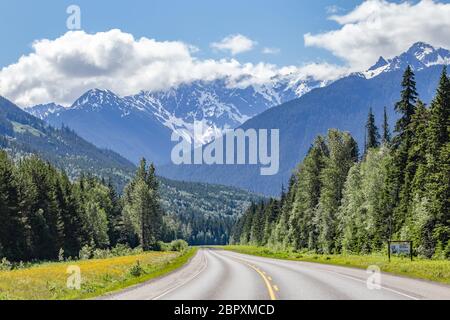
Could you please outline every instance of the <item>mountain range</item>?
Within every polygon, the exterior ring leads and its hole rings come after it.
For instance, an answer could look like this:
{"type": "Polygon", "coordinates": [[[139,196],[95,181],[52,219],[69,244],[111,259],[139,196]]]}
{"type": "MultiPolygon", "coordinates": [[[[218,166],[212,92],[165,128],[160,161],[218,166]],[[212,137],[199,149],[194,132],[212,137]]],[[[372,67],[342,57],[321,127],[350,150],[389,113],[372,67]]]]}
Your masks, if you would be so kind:
{"type": "Polygon", "coordinates": [[[120,97],[107,90],[91,90],[78,99],[71,107],[66,108],[52,104],[32,107],[27,111],[55,126],[65,124],[96,145],[114,150],[134,162],[144,156],[160,164],[168,163],[171,148],[170,135],[175,132],[204,143],[209,142],[212,136],[228,128],[257,129],[280,128],[280,173],[274,176],[260,176],[259,166],[177,166],[169,164],[160,167],[161,174],[172,179],[225,184],[270,195],[277,194],[297,164],[304,156],[317,135],[326,133],[329,128],[335,128],[351,132],[361,146],[364,139],[364,125],[370,106],[375,113],[379,124],[386,106],[392,128],[397,119],[393,106],[400,96],[402,74],[407,65],[411,66],[416,74],[419,93],[423,101],[430,102],[434,94],[443,65],[450,63],[450,51],[419,42],[398,56],[390,59],[381,58],[367,71],[351,74],[331,83],[323,83],[311,80],[298,82],[295,78],[276,79],[267,85],[238,88],[229,87],[226,80],[190,83],[166,91],[156,92],[143,92],[127,97],[120,97]],[[210,131],[194,138],[192,130],[194,121],[202,121],[210,127],[210,131]]]}
{"type": "Polygon", "coordinates": [[[287,184],[289,178],[298,163],[303,159],[317,135],[325,135],[331,127],[350,132],[358,142],[360,148],[364,145],[365,125],[370,107],[375,114],[378,125],[382,125],[384,106],[387,110],[391,130],[395,126],[398,116],[394,109],[395,102],[400,99],[402,76],[407,65],[411,65],[415,72],[418,92],[423,102],[430,103],[435,93],[442,69],[442,65],[450,63],[450,51],[443,49],[436,49],[424,43],[416,43],[408,51],[397,57],[387,60],[382,58],[366,72],[354,73],[332,83],[325,87],[315,89],[299,98],[270,109],[244,123],[240,128],[245,129],[257,129],[277,128],[280,132],[280,172],[273,176],[260,176],[260,165],[214,165],[210,166],[202,165],[170,165],[160,168],[162,174],[168,177],[193,181],[214,181],[269,195],[279,194],[283,184],[287,184]]]}
{"type": "Polygon", "coordinates": [[[45,160],[50,162],[57,167],[66,171],[70,178],[75,178],[82,173],[93,174],[109,180],[120,189],[125,185],[135,170],[134,164],[113,151],[98,148],[91,143],[81,138],[71,129],[64,127],[57,129],[27,113],[5,98],[0,97],[0,147],[8,152],[13,158],[17,160],[23,157],[36,154],[45,160]]]}
{"type": "MultiPolygon", "coordinates": [[[[4,150],[16,161],[28,156],[36,155],[66,172],[72,180],[83,174],[91,174],[110,182],[121,192],[125,184],[129,182],[137,167],[130,161],[113,151],[98,148],[77,135],[73,130],[66,127],[54,128],[43,121],[25,112],[10,101],[0,96],[0,149],[4,150]]],[[[180,224],[181,236],[191,243],[200,244],[223,244],[227,243],[230,232],[235,220],[252,201],[258,201],[261,197],[236,188],[202,183],[186,182],[180,182],[160,177],[160,189],[162,206],[175,223],[180,224]]],[[[43,110],[54,110],[43,106],[43,110]]],[[[51,108],[58,108],[54,104],[51,108]]]]}
{"type": "Polygon", "coordinates": [[[164,91],[153,92],[143,91],[133,96],[121,97],[108,90],[93,89],[85,93],[68,108],[52,103],[34,106],[25,110],[56,127],[67,126],[75,130],[82,137],[100,147],[114,150],[137,164],[142,156],[158,164],[164,164],[170,162],[170,153],[172,148],[171,133],[175,132],[186,138],[202,144],[210,142],[213,137],[221,134],[224,130],[238,127],[250,119],[270,108],[291,100],[304,94],[316,87],[323,86],[327,83],[313,80],[299,80],[293,75],[274,78],[270,83],[259,85],[250,85],[243,88],[233,87],[225,78],[208,82],[197,81],[164,91]],[[207,130],[194,136],[194,122],[201,122],[207,130]]]}

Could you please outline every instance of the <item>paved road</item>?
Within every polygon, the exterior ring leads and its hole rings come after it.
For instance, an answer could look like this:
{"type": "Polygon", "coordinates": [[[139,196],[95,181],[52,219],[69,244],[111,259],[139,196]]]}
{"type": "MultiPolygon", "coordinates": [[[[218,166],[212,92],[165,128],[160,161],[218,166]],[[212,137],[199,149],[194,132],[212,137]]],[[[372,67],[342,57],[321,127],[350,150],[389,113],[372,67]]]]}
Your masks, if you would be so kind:
{"type": "Polygon", "coordinates": [[[201,249],[187,266],[167,276],[104,298],[114,300],[271,300],[372,300],[409,300],[432,299],[450,299],[450,287],[425,281],[411,279],[384,274],[381,275],[381,288],[370,290],[367,285],[367,280],[370,275],[364,270],[301,262],[288,261],[256,257],[226,251],[209,249],[201,249]]]}

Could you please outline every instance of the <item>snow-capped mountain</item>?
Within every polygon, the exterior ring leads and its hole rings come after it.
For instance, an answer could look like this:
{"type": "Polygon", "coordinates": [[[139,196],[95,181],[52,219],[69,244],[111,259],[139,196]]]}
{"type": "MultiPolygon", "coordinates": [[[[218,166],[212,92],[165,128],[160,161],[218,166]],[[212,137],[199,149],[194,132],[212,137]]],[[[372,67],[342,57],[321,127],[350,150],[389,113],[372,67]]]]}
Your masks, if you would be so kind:
{"type": "Polygon", "coordinates": [[[29,112],[36,117],[42,120],[43,120],[47,119],[50,115],[57,114],[62,111],[62,112],[66,110],[67,109],[62,106],[54,103],[48,103],[50,104],[45,104],[37,105],[32,108],[32,110],[28,109],[29,112]]]}
{"type": "MultiPolygon", "coordinates": [[[[108,90],[93,89],[82,95],[72,106],[65,108],[54,104],[35,106],[26,111],[56,126],[66,125],[72,128],[84,138],[98,146],[114,150],[136,162],[142,156],[160,163],[169,162],[172,146],[171,133],[175,132],[186,138],[191,138],[197,143],[207,143],[226,129],[239,127],[248,121],[274,107],[301,97],[310,97],[312,89],[330,86],[329,83],[309,79],[305,80],[297,73],[274,78],[268,83],[257,85],[241,85],[229,82],[227,78],[208,82],[199,81],[180,85],[167,90],[155,92],[144,91],[125,97],[121,97],[108,90]],[[194,136],[194,122],[202,122],[204,131],[194,136]]],[[[391,59],[380,58],[373,67],[364,72],[353,74],[340,80],[356,77],[369,80],[386,75],[395,74],[405,69],[409,64],[417,71],[427,70],[435,65],[450,64],[450,51],[418,42],[404,53],[391,59]]],[[[341,94],[334,89],[333,93],[341,94]]]]}
{"type": "Polygon", "coordinates": [[[127,110],[121,98],[111,91],[107,90],[96,89],[92,89],[87,92],[77,99],[70,109],[76,110],[93,111],[99,111],[105,108],[112,110],[120,110],[124,112],[127,110]]]}
{"type": "MultiPolygon", "coordinates": [[[[213,136],[220,135],[225,129],[236,128],[248,120],[270,108],[299,97],[298,87],[291,85],[288,81],[259,85],[253,85],[243,88],[234,88],[229,86],[224,79],[208,82],[199,81],[164,91],[154,92],[142,92],[136,95],[123,98],[127,104],[145,112],[151,112],[167,127],[183,136],[194,138],[197,143],[205,143],[210,141],[213,136]],[[193,127],[195,122],[202,122],[205,131],[194,136],[193,127]]],[[[302,83],[304,90],[302,94],[318,84],[312,83],[302,83]]]]}
{"type": "Polygon", "coordinates": [[[442,48],[436,48],[428,44],[422,42],[418,42],[411,46],[409,50],[396,57],[387,60],[381,56],[376,64],[366,71],[361,74],[368,79],[378,76],[382,73],[405,69],[409,64],[414,71],[419,71],[434,65],[446,65],[450,64],[450,50],[442,48]]]}
{"type": "Polygon", "coordinates": [[[44,116],[44,120],[50,124],[57,127],[64,125],[70,127],[82,137],[100,147],[113,150],[137,163],[142,156],[156,163],[164,163],[170,160],[171,140],[170,141],[171,130],[163,125],[152,113],[146,110],[142,111],[128,101],[108,90],[92,89],[77,99],[71,107],[53,112],[45,112],[39,106],[26,110],[32,114],[44,116]]]}
{"type": "MultiPolygon", "coordinates": [[[[64,112],[76,110],[86,112],[102,112],[105,108],[125,119],[132,114],[139,114],[143,117],[152,117],[158,121],[167,128],[186,138],[193,138],[196,143],[207,143],[215,136],[220,135],[226,129],[238,127],[248,120],[270,108],[299,97],[315,88],[326,85],[326,83],[312,80],[299,80],[294,74],[276,78],[269,83],[258,85],[249,85],[245,87],[232,86],[224,79],[207,82],[199,81],[182,85],[168,90],[155,92],[143,91],[135,95],[125,97],[121,97],[108,90],[93,89],[85,93],[68,109],[54,104],[36,106],[26,110],[34,115],[51,123],[57,123],[64,112]],[[194,135],[194,122],[201,122],[204,130],[201,134],[194,135]]],[[[70,121],[64,123],[71,126],[70,119],[65,119],[70,121]]]]}
{"type": "Polygon", "coordinates": [[[275,128],[279,130],[280,172],[273,176],[261,176],[259,165],[206,165],[202,166],[182,165],[166,165],[158,168],[160,175],[185,181],[218,182],[225,185],[230,185],[268,195],[278,195],[283,185],[288,182],[293,170],[306,154],[317,135],[324,135],[331,128],[350,132],[362,147],[365,137],[365,124],[370,107],[374,114],[377,125],[381,127],[385,107],[387,111],[390,128],[394,128],[399,115],[395,110],[394,105],[400,98],[401,86],[404,70],[409,63],[415,70],[417,90],[421,100],[429,105],[436,93],[436,89],[443,70],[442,64],[448,63],[448,51],[421,44],[417,44],[398,57],[389,60],[380,58],[371,70],[371,74],[366,78],[363,73],[353,74],[336,81],[326,87],[315,90],[275,108],[270,109],[254,117],[241,126],[242,130],[275,128]]]}

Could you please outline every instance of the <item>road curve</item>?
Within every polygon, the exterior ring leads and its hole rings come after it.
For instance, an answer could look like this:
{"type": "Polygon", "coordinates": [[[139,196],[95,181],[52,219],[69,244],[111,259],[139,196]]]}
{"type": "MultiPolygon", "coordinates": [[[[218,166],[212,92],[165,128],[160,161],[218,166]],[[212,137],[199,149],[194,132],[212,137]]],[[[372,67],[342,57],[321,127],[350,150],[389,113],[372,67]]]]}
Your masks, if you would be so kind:
{"type": "Polygon", "coordinates": [[[108,300],[407,300],[440,299],[450,300],[450,287],[426,281],[412,279],[385,274],[381,274],[381,286],[377,289],[368,289],[367,280],[370,275],[364,270],[303,262],[289,261],[250,256],[227,251],[208,249],[201,249],[193,259],[184,267],[177,271],[166,276],[132,288],[101,298],[108,300]]]}

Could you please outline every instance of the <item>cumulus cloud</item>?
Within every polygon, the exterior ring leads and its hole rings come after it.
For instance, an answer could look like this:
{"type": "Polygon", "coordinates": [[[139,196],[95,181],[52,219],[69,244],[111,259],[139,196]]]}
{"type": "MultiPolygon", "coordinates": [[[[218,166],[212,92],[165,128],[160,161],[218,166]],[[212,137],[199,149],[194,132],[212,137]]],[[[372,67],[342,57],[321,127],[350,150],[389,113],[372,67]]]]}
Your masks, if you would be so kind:
{"type": "Polygon", "coordinates": [[[230,35],[226,37],[219,42],[215,42],[210,45],[214,49],[222,51],[229,51],[232,55],[236,55],[244,52],[251,51],[258,43],[254,41],[245,36],[240,34],[230,35]]]}
{"type": "Polygon", "coordinates": [[[162,42],[146,38],[135,39],[131,34],[116,30],[92,34],[82,31],[71,31],[53,41],[47,39],[36,41],[33,45],[33,52],[20,58],[17,62],[0,70],[0,93],[24,107],[51,101],[65,105],[69,105],[86,91],[95,88],[109,89],[121,95],[135,94],[141,90],[163,90],[180,84],[197,80],[207,81],[227,77],[230,82],[238,82],[238,79],[244,78],[253,83],[265,83],[281,72],[276,66],[264,63],[254,64],[242,64],[235,59],[209,60],[199,60],[194,55],[198,49],[182,42],[170,41],[162,42]]]}
{"type": "Polygon", "coordinates": [[[235,59],[226,59],[216,60],[212,59],[200,60],[194,56],[199,49],[183,42],[171,41],[158,41],[146,38],[135,39],[131,34],[116,29],[92,34],[81,31],[71,31],[54,40],[45,39],[36,41],[33,45],[33,52],[20,58],[17,62],[0,70],[0,95],[7,97],[22,107],[27,107],[43,103],[53,102],[68,106],[86,91],[94,88],[109,89],[122,96],[134,94],[142,90],[157,91],[198,80],[209,81],[226,77],[230,86],[243,87],[254,84],[265,84],[271,82],[277,76],[294,75],[300,80],[312,79],[319,80],[334,80],[343,75],[347,69],[327,64],[308,64],[300,67],[294,66],[280,67],[265,63],[241,63],[235,59]]]}
{"type": "Polygon", "coordinates": [[[406,51],[414,42],[423,41],[439,47],[450,47],[450,5],[430,0],[425,0],[415,3],[408,2],[392,3],[382,0],[367,0],[350,12],[344,15],[334,15],[329,18],[341,25],[339,29],[317,34],[309,34],[304,35],[305,45],[323,48],[329,50],[336,56],[344,60],[353,70],[358,71],[365,69],[377,61],[379,56],[392,57],[406,51]]]}

